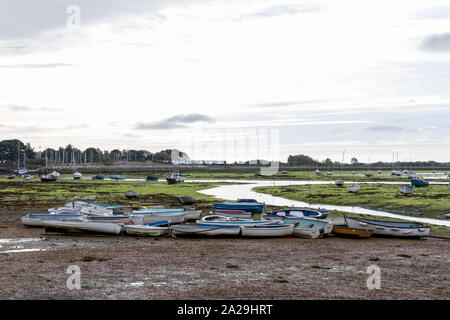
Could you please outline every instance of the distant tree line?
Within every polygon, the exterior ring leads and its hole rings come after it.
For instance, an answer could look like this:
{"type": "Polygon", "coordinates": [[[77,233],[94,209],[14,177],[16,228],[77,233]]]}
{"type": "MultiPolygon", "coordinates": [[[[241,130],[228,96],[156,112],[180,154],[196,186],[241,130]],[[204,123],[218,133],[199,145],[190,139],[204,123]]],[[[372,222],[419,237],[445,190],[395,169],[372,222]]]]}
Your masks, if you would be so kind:
{"type": "Polygon", "coordinates": [[[74,163],[78,164],[91,163],[105,163],[105,164],[123,161],[138,162],[147,162],[166,163],[171,161],[171,149],[163,150],[153,153],[146,150],[133,150],[135,149],[123,150],[115,149],[111,151],[103,150],[94,147],[90,147],[84,150],[80,150],[70,144],[65,147],[60,147],[57,149],[47,148],[42,151],[37,151],[32,148],[29,143],[25,144],[18,139],[0,141],[0,164],[12,163],[16,166],[19,159],[19,166],[26,164],[37,164],[35,165],[74,163]]]}
{"type": "MultiPolygon", "coordinates": [[[[344,167],[361,166],[368,165],[375,167],[392,167],[406,169],[410,167],[429,167],[446,165],[450,165],[450,162],[443,163],[434,161],[419,161],[409,162],[405,161],[393,162],[381,162],[381,161],[374,163],[364,163],[358,162],[357,158],[351,158],[351,164],[345,164],[344,162],[344,167]]],[[[310,157],[306,155],[301,154],[297,155],[289,155],[287,163],[289,166],[302,165],[307,165],[307,161],[310,166],[325,166],[329,168],[334,167],[332,166],[338,167],[342,165],[342,163],[338,161],[333,161],[328,158],[322,161],[317,160],[310,157]]]]}

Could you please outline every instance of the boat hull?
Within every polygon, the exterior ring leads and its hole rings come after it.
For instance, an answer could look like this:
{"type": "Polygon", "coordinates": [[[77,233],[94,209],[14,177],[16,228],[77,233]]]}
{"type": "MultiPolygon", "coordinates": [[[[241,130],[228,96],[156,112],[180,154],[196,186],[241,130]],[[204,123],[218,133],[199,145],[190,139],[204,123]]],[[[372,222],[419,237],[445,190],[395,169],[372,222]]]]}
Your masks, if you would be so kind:
{"type": "Polygon", "coordinates": [[[172,226],[172,235],[176,237],[179,236],[239,236],[241,232],[241,227],[231,227],[227,228],[221,227],[203,227],[191,225],[179,225],[177,226],[172,226]]]}
{"type": "Polygon", "coordinates": [[[170,232],[168,227],[160,227],[141,225],[127,225],[123,228],[125,228],[127,234],[135,235],[148,236],[161,236],[166,235],[170,232]]]}
{"type": "Polygon", "coordinates": [[[214,207],[216,211],[221,210],[238,210],[247,212],[255,214],[258,213],[262,213],[262,212],[264,208],[264,204],[260,203],[242,202],[241,203],[237,202],[235,203],[216,203],[215,202],[214,207]]]}
{"type": "Polygon", "coordinates": [[[368,238],[372,236],[373,232],[372,230],[362,229],[350,228],[347,226],[340,226],[334,225],[333,228],[332,233],[338,236],[350,237],[363,238],[368,238]]]}
{"type": "Polygon", "coordinates": [[[197,197],[181,196],[178,198],[180,203],[184,205],[190,205],[195,204],[198,200],[198,198],[197,197]]]}
{"type": "Polygon", "coordinates": [[[294,227],[292,235],[294,236],[308,238],[314,239],[319,237],[321,234],[320,230],[318,228],[310,227],[312,228],[302,227],[294,227]]]}
{"type": "Polygon", "coordinates": [[[283,237],[288,236],[293,234],[294,224],[288,224],[290,225],[276,226],[241,226],[241,232],[243,237],[283,237]]]}
{"type": "Polygon", "coordinates": [[[404,237],[419,238],[428,235],[430,231],[430,227],[425,226],[420,223],[399,222],[395,222],[375,220],[359,218],[348,217],[344,217],[348,227],[354,229],[362,229],[369,230],[373,231],[373,235],[385,236],[392,237],[404,237]]]}
{"type": "Polygon", "coordinates": [[[114,234],[119,235],[122,231],[122,226],[118,224],[112,223],[95,222],[81,221],[56,221],[45,221],[45,225],[46,231],[53,231],[76,232],[88,232],[99,233],[114,234]]]}

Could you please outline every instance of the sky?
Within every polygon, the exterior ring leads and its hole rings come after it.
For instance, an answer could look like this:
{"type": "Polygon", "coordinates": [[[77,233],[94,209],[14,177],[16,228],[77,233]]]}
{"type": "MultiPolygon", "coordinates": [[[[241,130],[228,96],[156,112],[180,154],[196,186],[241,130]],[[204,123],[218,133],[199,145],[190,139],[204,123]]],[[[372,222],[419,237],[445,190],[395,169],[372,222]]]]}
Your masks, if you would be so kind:
{"type": "Polygon", "coordinates": [[[289,154],[305,154],[320,160],[327,158],[340,162],[345,149],[344,163],[355,157],[361,162],[389,161],[393,159],[419,161],[450,161],[450,0],[416,1],[320,0],[316,1],[282,0],[131,0],[127,1],[111,0],[40,0],[0,1],[0,140],[17,138],[32,145],[36,151],[71,144],[81,149],[93,146],[104,150],[121,149],[145,149],[151,151],[174,148],[187,152],[191,159],[239,161],[257,159],[286,161],[289,154]]]}

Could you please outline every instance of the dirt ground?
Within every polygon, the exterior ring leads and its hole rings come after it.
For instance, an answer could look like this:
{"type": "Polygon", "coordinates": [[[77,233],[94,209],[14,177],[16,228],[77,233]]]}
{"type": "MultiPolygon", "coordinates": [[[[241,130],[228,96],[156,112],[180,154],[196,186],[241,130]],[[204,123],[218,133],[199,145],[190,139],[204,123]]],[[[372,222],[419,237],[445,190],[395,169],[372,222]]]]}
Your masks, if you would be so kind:
{"type": "MultiPolygon", "coordinates": [[[[0,299],[274,299],[278,300],[293,299],[450,299],[450,241],[431,239],[414,240],[382,238],[360,239],[349,239],[330,236],[322,239],[284,238],[277,239],[207,238],[145,238],[126,236],[107,236],[48,234],[41,228],[25,228],[19,219],[30,209],[0,210],[0,299]],[[79,266],[81,273],[81,289],[69,290],[66,285],[68,277],[67,268],[72,265],[79,266]],[[380,289],[367,289],[367,280],[371,274],[367,273],[367,268],[373,264],[380,268],[380,289]],[[43,251],[15,252],[28,249],[41,249],[43,251]],[[19,238],[23,240],[6,240],[19,238]]],[[[45,212],[46,208],[32,210],[45,212]]]]}

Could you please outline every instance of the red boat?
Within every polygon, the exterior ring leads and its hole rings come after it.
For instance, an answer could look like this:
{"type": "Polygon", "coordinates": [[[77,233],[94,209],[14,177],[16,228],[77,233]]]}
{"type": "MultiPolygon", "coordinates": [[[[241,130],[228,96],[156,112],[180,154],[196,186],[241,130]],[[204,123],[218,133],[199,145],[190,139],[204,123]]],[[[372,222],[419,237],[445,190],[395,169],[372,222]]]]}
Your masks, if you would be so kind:
{"type": "Polygon", "coordinates": [[[184,177],[180,176],[179,173],[176,173],[176,174],[173,172],[167,176],[166,179],[167,183],[170,184],[174,184],[180,182],[184,182],[184,177]]]}

